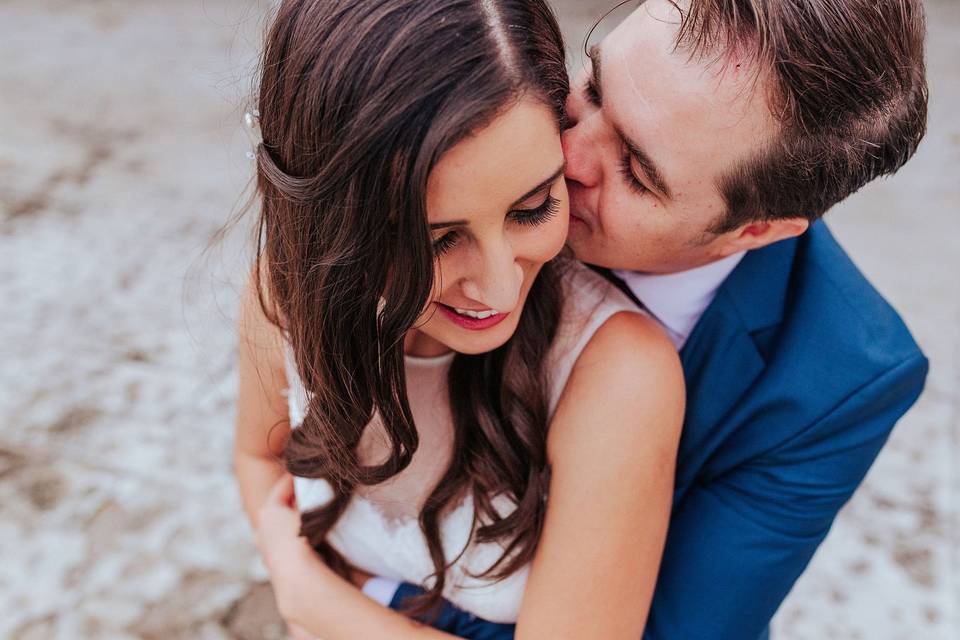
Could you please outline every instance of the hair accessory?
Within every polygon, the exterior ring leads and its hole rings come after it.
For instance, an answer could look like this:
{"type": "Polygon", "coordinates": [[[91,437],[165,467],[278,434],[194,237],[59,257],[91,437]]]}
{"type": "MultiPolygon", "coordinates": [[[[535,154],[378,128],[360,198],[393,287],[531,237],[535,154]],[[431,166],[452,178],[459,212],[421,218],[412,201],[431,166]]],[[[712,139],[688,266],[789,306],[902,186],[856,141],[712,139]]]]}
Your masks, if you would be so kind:
{"type": "Polygon", "coordinates": [[[253,109],[244,113],[243,119],[244,127],[251,145],[251,149],[246,152],[247,159],[252,161],[256,159],[256,149],[263,141],[260,126],[260,111],[253,109]]]}

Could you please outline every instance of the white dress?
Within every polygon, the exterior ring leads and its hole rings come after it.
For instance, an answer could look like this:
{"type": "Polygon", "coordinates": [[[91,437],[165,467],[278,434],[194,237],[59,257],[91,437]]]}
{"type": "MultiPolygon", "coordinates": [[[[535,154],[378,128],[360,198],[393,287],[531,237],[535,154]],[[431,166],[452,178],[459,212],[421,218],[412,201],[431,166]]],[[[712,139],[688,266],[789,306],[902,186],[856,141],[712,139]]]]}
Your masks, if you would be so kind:
{"type": "MultiPolygon", "coordinates": [[[[446,468],[451,455],[453,426],[446,391],[446,374],[455,354],[451,353],[435,358],[406,357],[406,374],[410,404],[421,442],[408,468],[381,485],[358,488],[326,540],[353,565],[372,574],[426,587],[434,568],[417,518],[421,505],[446,468]]],[[[552,417],[575,362],[597,329],[613,315],[624,311],[640,313],[636,306],[620,291],[595,272],[575,262],[564,275],[565,304],[559,330],[546,361],[550,385],[549,411],[552,417]]],[[[529,571],[529,564],[499,582],[475,578],[499,559],[504,550],[498,543],[472,543],[447,573],[443,596],[458,607],[491,622],[515,623],[529,571]]],[[[456,557],[469,541],[473,517],[473,502],[469,496],[441,520],[441,537],[448,560],[456,557]]],[[[302,422],[308,399],[288,348],[286,359],[290,424],[294,429],[302,422]]],[[[295,493],[302,512],[325,504],[333,495],[326,480],[295,478],[295,493]]],[[[359,445],[360,459],[367,464],[384,460],[388,449],[381,423],[376,418],[366,429],[359,445]]],[[[503,515],[515,508],[511,500],[502,495],[493,502],[503,515]]]]}

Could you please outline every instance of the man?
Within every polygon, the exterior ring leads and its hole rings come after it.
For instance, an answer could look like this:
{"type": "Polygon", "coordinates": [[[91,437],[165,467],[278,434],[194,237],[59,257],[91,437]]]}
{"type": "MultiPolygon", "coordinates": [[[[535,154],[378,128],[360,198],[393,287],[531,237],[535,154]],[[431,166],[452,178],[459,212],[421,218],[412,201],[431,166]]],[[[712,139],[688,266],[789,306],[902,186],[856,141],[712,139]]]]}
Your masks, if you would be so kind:
{"type": "MultiPolygon", "coordinates": [[[[579,82],[569,104],[571,127],[564,136],[572,219],[569,243],[579,259],[606,270],[663,325],[680,351],[688,387],[688,409],[678,460],[673,516],[645,638],[662,640],[766,638],[772,617],[876,457],[894,425],[921,393],[928,364],[898,316],[856,269],[819,219],[828,209],[876,177],[891,174],[911,157],[925,131],[927,95],[923,57],[924,22],[920,0],[647,0],[590,53],[592,68],[579,82]]],[[[474,637],[508,637],[510,631],[447,608],[441,619],[448,629],[474,637]]],[[[373,579],[366,591],[388,588],[381,598],[397,604],[407,592],[373,579]]]]}

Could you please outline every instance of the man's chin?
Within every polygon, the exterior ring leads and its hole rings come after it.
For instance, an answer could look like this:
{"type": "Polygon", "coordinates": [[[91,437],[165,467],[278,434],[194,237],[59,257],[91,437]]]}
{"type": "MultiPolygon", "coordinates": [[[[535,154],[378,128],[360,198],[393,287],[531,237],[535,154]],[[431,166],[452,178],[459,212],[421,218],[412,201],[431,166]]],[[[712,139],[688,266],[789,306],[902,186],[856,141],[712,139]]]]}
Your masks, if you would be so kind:
{"type": "Polygon", "coordinates": [[[600,244],[592,241],[592,236],[576,237],[571,233],[567,239],[566,247],[577,261],[602,269],[617,270],[642,270],[641,265],[627,265],[621,264],[611,252],[600,244]]]}
{"type": "Polygon", "coordinates": [[[597,258],[602,256],[602,252],[594,251],[594,248],[589,241],[589,237],[577,237],[573,232],[573,228],[567,237],[566,246],[576,260],[589,264],[602,267],[602,259],[598,263],[597,258]]]}
{"type": "Polygon", "coordinates": [[[569,218],[570,218],[570,229],[585,229],[589,231],[589,225],[587,222],[587,218],[579,215],[571,210],[569,218]]]}

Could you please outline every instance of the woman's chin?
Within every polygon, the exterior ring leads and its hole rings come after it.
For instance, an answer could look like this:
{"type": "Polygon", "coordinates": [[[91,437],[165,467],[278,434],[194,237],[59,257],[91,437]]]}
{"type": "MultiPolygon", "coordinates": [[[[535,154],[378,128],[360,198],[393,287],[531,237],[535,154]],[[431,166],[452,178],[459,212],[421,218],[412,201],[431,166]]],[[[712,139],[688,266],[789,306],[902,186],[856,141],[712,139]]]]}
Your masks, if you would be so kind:
{"type": "Polygon", "coordinates": [[[501,340],[465,340],[460,342],[456,345],[451,345],[451,348],[458,353],[466,355],[478,355],[496,350],[505,344],[509,340],[509,336],[501,340]]]}
{"type": "Polygon", "coordinates": [[[486,330],[476,331],[465,329],[455,328],[444,342],[453,351],[466,355],[477,355],[496,350],[505,344],[513,335],[516,329],[516,323],[510,320],[506,322],[486,330]]]}

